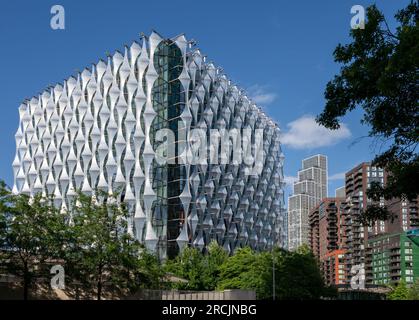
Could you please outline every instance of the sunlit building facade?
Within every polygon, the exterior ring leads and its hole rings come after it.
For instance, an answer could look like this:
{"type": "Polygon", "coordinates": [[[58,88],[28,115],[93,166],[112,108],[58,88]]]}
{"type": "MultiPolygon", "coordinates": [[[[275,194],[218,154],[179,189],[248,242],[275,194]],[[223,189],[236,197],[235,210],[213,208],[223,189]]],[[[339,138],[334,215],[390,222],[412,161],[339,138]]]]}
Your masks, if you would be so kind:
{"type": "Polygon", "coordinates": [[[13,166],[15,180],[13,192],[33,195],[37,193],[54,194],[57,207],[68,212],[77,190],[93,195],[99,189],[118,194],[128,205],[131,215],[128,223],[130,232],[150,249],[158,253],[161,257],[174,256],[187,245],[203,249],[212,241],[216,241],[229,252],[247,245],[257,250],[269,250],[275,245],[285,247],[285,222],[283,168],[284,157],[282,153],[278,126],[215,66],[207,61],[199,49],[182,35],[169,40],[152,31],[152,34],[111,55],[63,82],[47,89],[37,96],[23,102],[19,109],[20,121],[16,136],[16,155],[13,166]],[[229,160],[233,158],[232,140],[228,139],[225,157],[216,153],[216,162],[209,160],[215,146],[209,144],[201,163],[189,163],[188,156],[191,152],[190,142],[187,138],[193,129],[203,130],[207,137],[213,137],[213,129],[263,132],[260,146],[253,137],[241,146],[255,160],[253,164],[229,160]],[[162,143],[159,133],[166,129],[174,133],[173,157],[165,163],[156,162],[157,149],[162,143]],[[261,159],[256,157],[256,149],[260,150],[261,159]]]}
{"type": "Polygon", "coordinates": [[[327,156],[319,154],[302,160],[302,169],[298,171],[298,179],[293,186],[293,194],[288,199],[288,250],[294,250],[303,244],[308,245],[310,244],[309,238],[310,236],[309,213],[314,207],[319,204],[321,200],[327,196],[327,156]]]}

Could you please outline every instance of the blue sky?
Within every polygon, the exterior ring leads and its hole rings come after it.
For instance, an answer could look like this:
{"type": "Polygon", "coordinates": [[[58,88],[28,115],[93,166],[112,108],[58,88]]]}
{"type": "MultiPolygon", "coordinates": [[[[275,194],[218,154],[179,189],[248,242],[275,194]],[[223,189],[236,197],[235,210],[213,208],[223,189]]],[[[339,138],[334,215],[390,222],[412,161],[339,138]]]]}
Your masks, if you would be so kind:
{"type": "MultiPolygon", "coordinates": [[[[323,93],[326,83],[339,71],[339,66],[334,63],[332,53],[337,44],[348,42],[352,6],[358,4],[368,7],[374,1],[323,0],[315,1],[203,1],[130,1],[126,0],[110,1],[27,1],[16,0],[3,2],[0,14],[0,93],[1,97],[0,136],[0,178],[11,186],[13,181],[11,164],[15,153],[14,135],[18,125],[18,106],[23,99],[35,95],[49,85],[59,82],[104,57],[107,51],[111,53],[138,38],[140,31],[149,34],[152,29],[169,38],[184,32],[188,39],[195,38],[198,47],[238,85],[247,89],[256,102],[260,102],[268,114],[278,122],[284,134],[285,174],[290,182],[300,167],[302,159],[312,154],[320,153],[327,154],[329,161],[329,194],[334,195],[334,189],[343,184],[343,173],[362,161],[369,161],[377,150],[372,147],[372,140],[364,139],[354,144],[359,138],[367,135],[368,129],[359,123],[361,112],[355,112],[344,118],[345,130],[331,133],[314,125],[312,118],[320,112],[324,105],[323,93]],[[52,30],[50,26],[50,9],[55,3],[65,7],[65,30],[52,30]]],[[[374,2],[382,9],[392,25],[394,12],[407,4],[408,0],[385,0],[374,2]]]]}

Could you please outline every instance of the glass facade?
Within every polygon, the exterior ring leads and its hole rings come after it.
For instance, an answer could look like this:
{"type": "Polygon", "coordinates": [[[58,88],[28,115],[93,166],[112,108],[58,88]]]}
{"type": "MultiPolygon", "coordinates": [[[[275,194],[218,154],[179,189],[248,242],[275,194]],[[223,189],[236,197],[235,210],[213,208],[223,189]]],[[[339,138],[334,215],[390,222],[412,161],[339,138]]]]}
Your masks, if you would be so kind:
{"type": "MultiPolygon", "coordinates": [[[[179,131],[182,121],[180,117],[185,107],[185,92],[181,83],[178,78],[182,71],[183,67],[183,59],[181,51],[177,45],[172,40],[165,40],[160,43],[154,54],[154,65],[159,76],[154,83],[152,93],[152,102],[156,115],[151,126],[150,135],[154,150],[158,147],[155,137],[157,131],[163,129],[170,129],[175,135],[175,156],[174,163],[157,164],[157,160],[153,162],[153,189],[158,197],[153,205],[154,226],[159,230],[158,235],[160,239],[158,251],[163,252],[167,252],[167,255],[173,257],[178,253],[178,247],[176,241],[180,234],[186,215],[179,197],[187,183],[184,165],[179,162],[179,131]]],[[[163,156],[167,157],[169,155],[165,154],[163,156]]]]}

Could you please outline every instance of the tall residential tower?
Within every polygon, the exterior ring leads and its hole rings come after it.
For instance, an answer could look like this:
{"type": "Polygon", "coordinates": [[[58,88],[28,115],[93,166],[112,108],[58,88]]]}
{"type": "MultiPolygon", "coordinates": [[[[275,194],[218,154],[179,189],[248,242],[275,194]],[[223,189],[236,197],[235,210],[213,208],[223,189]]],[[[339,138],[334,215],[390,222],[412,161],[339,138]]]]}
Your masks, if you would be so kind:
{"type": "Polygon", "coordinates": [[[310,229],[309,220],[309,216],[310,210],[320,203],[323,198],[327,197],[327,156],[318,154],[310,157],[302,161],[302,169],[298,173],[298,181],[293,184],[293,194],[288,199],[288,250],[294,250],[304,244],[309,244],[310,229]]]}

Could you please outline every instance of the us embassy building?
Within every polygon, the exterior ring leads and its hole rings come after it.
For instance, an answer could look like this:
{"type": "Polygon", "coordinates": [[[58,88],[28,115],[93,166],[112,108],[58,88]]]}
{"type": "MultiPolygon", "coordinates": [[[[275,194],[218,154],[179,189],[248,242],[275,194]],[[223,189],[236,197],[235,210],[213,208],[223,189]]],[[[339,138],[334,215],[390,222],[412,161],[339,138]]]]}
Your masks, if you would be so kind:
{"type": "Polygon", "coordinates": [[[221,70],[206,60],[194,43],[181,35],[171,39],[164,39],[154,30],[149,37],[141,36],[141,40],[125,47],[123,53],[118,51],[60,84],[48,88],[37,96],[23,102],[19,109],[20,123],[16,135],[16,155],[13,166],[15,180],[13,192],[33,195],[40,192],[54,195],[56,206],[69,213],[77,190],[93,195],[100,189],[116,195],[127,204],[131,214],[128,224],[130,233],[161,257],[173,257],[187,245],[203,250],[214,239],[229,252],[246,245],[258,250],[269,250],[275,245],[282,247],[286,245],[286,213],[284,202],[283,161],[278,126],[239,89],[228,80],[221,70]]]}

